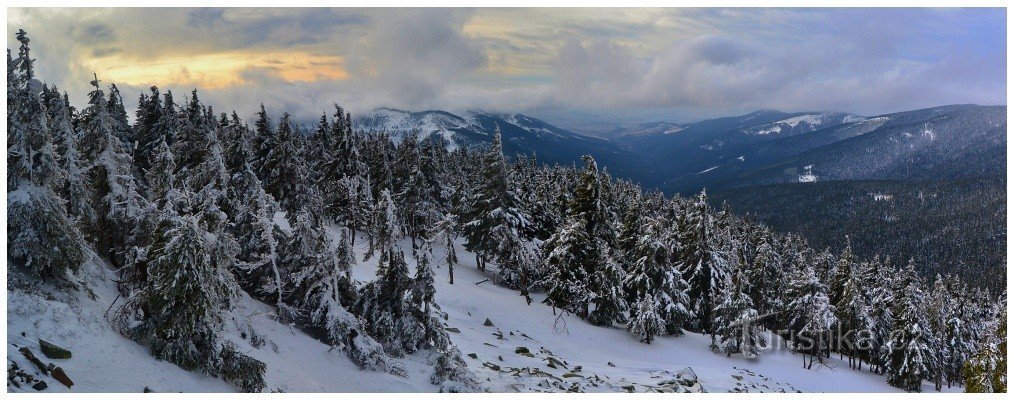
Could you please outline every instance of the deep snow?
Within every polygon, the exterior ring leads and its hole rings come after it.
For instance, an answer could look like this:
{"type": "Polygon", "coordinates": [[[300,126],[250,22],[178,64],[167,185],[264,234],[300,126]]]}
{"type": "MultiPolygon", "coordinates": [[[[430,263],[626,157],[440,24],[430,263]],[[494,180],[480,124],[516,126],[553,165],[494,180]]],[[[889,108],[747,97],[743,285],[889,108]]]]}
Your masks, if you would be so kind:
{"type": "MultiPolygon", "coordinates": [[[[437,302],[445,316],[451,339],[486,389],[496,392],[527,391],[559,391],[572,388],[588,391],[645,391],[690,366],[695,371],[703,388],[709,392],[747,390],[751,392],[897,392],[881,375],[854,370],[836,356],[811,370],[802,369],[802,358],[785,350],[766,350],[753,360],[714,354],[708,349],[709,337],[698,334],[659,338],[651,345],[640,343],[621,328],[595,327],[571,315],[554,315],[552,308],[541,304],[542,294],[535,294],[531,306],[516,292],[483,281],[488,278],[474,268],[474,255],[464,251],[459,241],[457,249],[461,264],[455,267],[455,285],[448,284],[442,249],[438,247],[433,257],[436,276],[437,302]],[[527,347],[529,354],[517,354],[518,347],[527,347]],[[494,326],[484,326],[487,317],[494,326]]],[[[151,357],[145,348],[123,337],[111,328],[104,315],[117,296],[111,269],[89,262],[77,276],[88,290],[56,289],[42,285],[32,293],[10,287],[8,291],[8,359],[31,373],[39,373],[18,351],[19,346],[28,346],[45,362],[61,366],[75,383],[71,391],[45,375],[50,392],[140,392],[146,387],[157,392],[216,392],[236,390],[221,380],[184,370],[151,357]],[[48,360],[38,349],[38,337],[68,348],[74,353],[70,360],[48,360]]],[[[267,390],[290,392],[435,392],[440,388],[428,382],[433,370],[429,351],[394,360],[408,374],[404,377],[379,372],[361,371],[343,355],[292,327],[275,321],[272,308],[243,294],[225,322],[225,335],[245,353],[266,363],[267,390]],[[254,348],[252,338],[263,339],[263,345],[254,348]]],[[[374,279],[376,257],[355,267],[354,276],[359,282],[374,279]]],[[[355,251],[360,261],[365,251],[365,238],[359,237],[355,251]]],[[[411,251],[407,239],[400,243],[408,255],[411,251]]],[[[932,385],[926,383],[923,391],[932,391],[932,385]]],[[[35,391],[27,387],[10,391],[35,391]]]]}

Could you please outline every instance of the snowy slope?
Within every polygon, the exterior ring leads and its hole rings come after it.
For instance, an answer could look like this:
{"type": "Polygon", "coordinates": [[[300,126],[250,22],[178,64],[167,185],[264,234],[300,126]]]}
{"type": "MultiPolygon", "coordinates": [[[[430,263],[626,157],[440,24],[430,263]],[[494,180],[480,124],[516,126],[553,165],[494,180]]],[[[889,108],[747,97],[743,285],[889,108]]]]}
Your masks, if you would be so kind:
{"type": "MultiPolygon", "coordinates": [[[[117,296],[111,270],[88,263],[84,268],[85,281],[94,294],[94,299],[85,292],[71,291],[62,296],[60,291],[47,288],[45,294],[35,294],[16,289],[8,290],[8,360],[18,363],[21,368],[37,375],[38,370],[22,356],[18,349],[27,345],[42,361],[62,367],[75,384],[70,390],[49,377],[38,376],[49,384],[45,392],[141,392],[146,387],[155,392],[233,392],[235,388],[216,378],[183,370],[173,364],[157,360],[150,356],[146,348],[122,336],[112,328],[104,317],[105,311],[117,296]],[[50,360],[40,352],[38,342],[39,337],[72,350],[73,356],[67,360],[50,360]],[[56,293],[55,299],[48,299],[50,293],[56,293]]],[[[432,368],[421,356],[397,360],[410,375],[406,378],[378,372],[362,371],[340,352],[329,352],[329,347],[292,327],[273,320],[271,307],[252,299],[244,293],[225,322],[225,336],[242,352],[266,363],[265,379],[269,391],[298,392],[435,392],[438,388],[428,383],[432,368]]],[[[36,392],[32,388],[24,387],[13,391],[36,392]]]]}
{"type": "MultiPolygon", "coordinates": [[[[647,391],[689,366],[698,374],[700,384],[708,393],[745,390],[752,392],[897,392],[880,375],[848,369],[847,362],[834,358],[810,371],[801,368],[801,357],[782,350],[764,352],[755,360],[717,355],[708,350],[709,337],[693,333],[679,338],[662,337],[650,345],[639,343],[622,329],[592,326],[575,317],[554,315],[552,309],[540,303],[543,296],[536,294],[531,306],[516,292],[481,281],[487,278],[474,268],[474,257],[458,246],[461,264],[455,268],[455,285],[447,284],[446,267],[437,266],[437,298],[452,339],[486,389],[496,392],[527,391],[560,391],[572,388],[587,392],[647,391]],[[527,348],[531,354],[517,354],[518,346],[527,348]],[[487,317],[495,326],[484,326],[487,317]]],[[[86,265],[80,279],[91,289],[82,291],[42,289],[45,293],[30,293],[11,288],[8,292],[8,360],[37,375],[37,371],[17,350],[26,345],[40,358],[63,368],[75,383],[72,392],[140,392],[146,387],[157,392],[221,392],[235,389],[218,379],[187,371],[148,356],[147,349],[117,334],[103,316],[116,297],[112,271],[93,263],[86,265]],[[38,337],[66,347],[74,353],[70,360],[48,360],[38,349],[38,337]]],[[[341,352],[328,352],[328,347],[294,328],[275,321],[270,307],[243,295],[225,323],[226,335],[241,351],[266,363],[267,390],[290,392],[436,392],[439,388],[428,381],[433,369],[426,352],[395,360],[406,376],[358,370],[341,352]]],[[[358,264],[353,273],[359,282],[374,279],[377,258],[358,264]]],[[[50,385],[47,391],[66,392],[66,388],[49,377],[39,375],[50,385]]],[[[356,254],[362,259],[366,239],[357,241],[356,254]]],[[[438,248],[434,259],[440,260],[444,254],[438,248]]],[[[14,391],[35,391],[26,387],[14,391]]],[[[402,248],[411,251],[403,240],[402,248]]],[[[932,391],[928,383],[923,390],[932,391]]]]}
{"type": "MultiPolygon", "coordinates": [[[[830,359],[826,365],[807,370],[801,367],[801,357],[782,350],[764,352],[755,360],[713,354],[708,348],[710,337],[691,333],[679,338],[663,337],[649,345],[638,342],[623,329],[593,326],[573,316],[555,317],[552,309],[540,303],[544,295],[536,294],[530,306],[514,291],[486,283],[474,284],[487,278],[474,268],[474,257],[459,246],[457,250],[462,264],[455,268],[455,285],[447,284],[446,267],[437,267],[437,301],[448,316],[448,326],[458,329],[460,333],[451,333],[451,339],[464,354],[474,353],[477,358],[465,357],[471,369],[495,391],[559,390],[538,387],[539,382],[555,379],[521,373],[518,377],[508,371],[510,367],[535,367],[561,378],[567,386],[577,381],[585,391],[624,391],[623,386],[634,385],[637,392],[642,392],[689,366],[696,372],[704,389],[709,392],[748,390],[752,392],[896,392],[900,391],[886,384],[884,377],[873,373],[850,370],[847,360],[830,359]],[[568,363],[567,367],[548,368],[548,355],[568,363]],[[580,377],[562,378],[576,366],[581,366],[580,377]],[[527,347],[535,358],[514,353],[519,346],[527,347]],[[484,366],[488,362],[500,367],[500,372],[484,366]],[[494,327],[483,326],[487,317],[494,327]]],[[[373,270],[362,263],[355,271],[358,280],[372,278],[373,270]]],[[[926,382],[923,391],[933,391],[932,385],[926,382]]],[[[443,253],[438,249],[435,260],[441,260],[443,253]]]]}

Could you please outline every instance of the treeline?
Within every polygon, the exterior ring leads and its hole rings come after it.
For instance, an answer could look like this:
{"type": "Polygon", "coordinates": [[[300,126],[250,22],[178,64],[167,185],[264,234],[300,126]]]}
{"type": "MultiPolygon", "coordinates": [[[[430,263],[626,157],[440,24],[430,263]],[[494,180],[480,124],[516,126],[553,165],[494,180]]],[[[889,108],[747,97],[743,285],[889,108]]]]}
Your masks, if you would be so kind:
{"type": "Polygon", "coordinates": [[[497,131],[489,148],[448,150],[443,142],[409,137],[396,144],[384,132],[352,132],[350,115],[337,105],[311,129],[298,129],[286,113],[275,123],[262,106],[251,127],[236,114],[217,114],[199,101],[196,91],[179,103],[154,87],[142,96],[131,124],[115,84],[106,93],[95,79],[87,108],[76,111],[57,89],[34,80],[27,36],[20,32],[18,57],[8,56],[8,202],[10,254],[26,271],[58,281],[79,268],[91,248],[118,271],[123,298],[114,320],[124,334],[148,346],[155,357],[227,379],[246,391],[264,390],[264,364],[238,352],[220,336],[224,315],[241,290],[275,307],[279,319],[293,322],[342,351],[362,367],[403,374],[388,358],[428,350],[436,367],[431,381],[449,390],[478,387],[444,330],[434,298],[434,263],[446,264],[450,283],[458,261],[454,242],[459,235],[491,281],[519,291],[531,303],[533,292],[545,292],[547,304],[598,325],[626,327],[641,342],[689,331],[710,334],[715,352],[756,356],[767,328],[786,338],[808,367],[836,352],[887,376],[888,383],[907,390],[920,390],[923,380],[980,391],[1005,391],[1005,303],[951,276],[927,282],[916,275],[911,261],[902,269],[888,259],[855,260],[848,245],[837,255],[811,249],[799,236],[774,234],[769,229],[708,206],[705,193],[688,200],[645,191],[632,182],[613,178],[588,156],[583,167],[540,167],[534,157],[505,158],[497,131]],[[378,259],[377,278],[360,286],[350,277],[357,231],[368,241],[366,257],[378,259]],[[407,256],[398,241],[411,242],[407,256]],[[418,265],[410,274],[408,256],[418,265]],[[337,241],[326,229],[338,229],[337,241]]]}

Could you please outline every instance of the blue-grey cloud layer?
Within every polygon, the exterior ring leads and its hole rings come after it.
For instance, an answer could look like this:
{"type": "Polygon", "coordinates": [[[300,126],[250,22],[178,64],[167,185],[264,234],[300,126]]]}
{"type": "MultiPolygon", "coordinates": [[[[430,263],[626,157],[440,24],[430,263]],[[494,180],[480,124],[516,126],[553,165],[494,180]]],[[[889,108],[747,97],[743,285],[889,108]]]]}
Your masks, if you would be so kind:
{"type": "Polygon", "coordinates": [[[836,110],[870,114],[950,103],[1006,104],[1006,22],[1004,9],[332,9],[177,9],[55,10],[12,10],[7,31],[23,27],[31,33],[42,75],[49,81],[82,94],[91,73],[82,59],[120,54],[135,59],[229,51],[297,51],[341,57],[350,78],[293,83],[262,67],[242,71],[242,85],[204,91],[218,109],[250,110],[259,102],[308,117],[336,99],[358,111],[380,106],[457,109],[474,107],[518,111],[605,110],[616,115],[638,114],[647,109],[686,116],[716,115],[759,108],[836,110]]]}

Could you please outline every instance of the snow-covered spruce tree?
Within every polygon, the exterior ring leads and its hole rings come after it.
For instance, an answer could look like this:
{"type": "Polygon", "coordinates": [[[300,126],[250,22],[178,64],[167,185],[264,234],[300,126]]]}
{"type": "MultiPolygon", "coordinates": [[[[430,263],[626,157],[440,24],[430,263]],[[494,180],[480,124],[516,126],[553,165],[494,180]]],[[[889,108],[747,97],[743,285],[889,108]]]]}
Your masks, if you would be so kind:
{"type": "MultiPolygon", "coordinates": [[[[605,248],[615,241],[615,236],[608,225],[600,196],[600,183],[597,165],[591,156],[584,156],[585,168],[579,177],[567,209],[567,223],[561,226],[562,231],[558,232],[546,242],[547,259],[550,269],[550,296],[552,304],[560,304],[562,308],[575,312],[582,318],[589,318],[589,307],[594,297],[599,293],[607,296],[611,286],[619,286],[622,281],[604,282],[610,277],[598,276],[599,282],[593,282],[592,277],[597,275],[603,268],[613,268],[612,279],[617,276],[614,265],[609,267],[601,265],[606,259],[605,248]],[[566,286],[578,291],[570,293],[560,292],[566,286]],[[572,230],[581,230],[584,232],[572,232],[572,230]],[[564,255],[560,252],[571,252],[564,255]]],[[[622,305],[613,302],[605,307],[595,320],[600,324],[609,324],[619,315],[616,309],[622,305]]]]}
{"type": "Polygon", "coordinates": [[[114,124],[115,133],[116,137],[120,139],[124,146],[129,149],[133,148],[134,142],[134,133],[130,126],[121,93],[115,83],[109,85],[109,93],[107,103],[107,107],[110,111],[114,124]]]}
{"type": "Polygon", "coordinates": [[[144,174],[145,180],[148,184],[148,195],[158,206],[164,202],[159,201],[166,196],[168,192],[174,189],[182,189],[178,186],[175,173],[176,167],[175,157],[170,147],[164,140],[160,140],[159,144],[154,148],[151,154],[150,167],[144,174]]]}
{"type": "Polygon", "coordinates": [[[291,302],[314,323],[319,323],[326,315],[321,313],[333,307],[350,305],[354,301],[355,290],[348,273],[337,268],[337,258],[329,238],[323,228],[316,226],[307,212],[300,212],[294,219],[289,240],[284,247],[283,263],[290,274],[292,289],[290,294],[291,302]]]}
{"type": "Polygon", "coordinates": [[[328,344],[343,351],[358,367],[369,370],[389,370],[387,358],[381,345],[372,338],[362,320],[348,309],[356,303],[357,296],[348,270],[344,269],[345,261],[331,247],[325,232],[303,211],[294,218],[292,233],[282,248],[282,267],[290,275],[282,281],[290,283],[290,290],[284,291],[286,304],[294,306],[298,314],[294,317],[302,324],[320,330],[328,344]]]}
{"type": "Polygon", "coordinates": [[[412,283],[411,294],[409,298],[410,312],[414,314],[416,319],[422,324],[425,336],[430,343],[433,343],[435,336],[443,333],[443,326],[440,321],[431,317],[435,303],[435,295],[436,291],[435,287],[434,272],[430,264],[429,257],[429,251],[424,251],[420,250],[415,253],[416,257],[416,271],[412,283]]]}
{"type": "Polygon", "coordinates": [[[93,81],[94,90],[89,94],[89,105],[81,114],[81,120],[76,124],[82,129],[81,154],[87,168],[87,174],[92,194],[91,204],[98,217],[94,223],[85,227],[86,232],[95,244],[97,252],[115,262],[130,248],[144,245],[137,237],[146,202],[140,193],[132,171],[132,160],[123,143],[117,135],[119,122],[112,116],[116,113],[110,111],[103,91],[99,89],[97,81],[93,81]]]}
{"type": "Polygon", "coordinates": [[[276,136],[271,126],[271,121],[262,102],[255,122],[250,145],[251,149],[250,162],[259,179],[263,182],[267,175],[267,170],[264,166],[272,150],[276,145],[276,136]]]}
{"type": "Polygon", "coordinates": [[[950,357],[949,352],[951,348],[945,344],[947,333],[947,322],[952,312],[951,295],[942,276],[937,274],[929,291],[924,304],[927,321],[932,334],[931,347],[934,352],[935,363],[930,368],[930,380],[935,384],[935,390],[940,391],[943,387],[945,376],[945,364],[950,357]]]}
{"type": "MultiPolygon", "coordinates": [[[[374,201],[371,192],[370,180],[365,177],[357,175],[353,176],[344,176],[338,180],[333,192],[327,189],[321,191],[326,197],[325,201],[331,201],[330,205],[325,204],[325,215],[330,215],[337,223],[354,231],[361,229],[368,229],[371,224],[374,201]],[[327,211],[329,206],[332,211],[327,211]]],[[[354,245],[355,236],[351,237],[354,245]]]]}
{"type": "Polygon", "coordinates": [[[48,126],[60,168],[65,172],[63,187],[54,188],[58,195],[66,201],[66,208],[69,215],[77,222],[78,226],[86,225],[95,222],[96,215],[90,204],[91,194],[84,165],[80,154],[78,132],[73,125],[73,117],[66,93],[62,97],[54,85],[51,90],[44,90],[42,98],[44,102],[47,115],[48,126]]]}
{"type": "Polygon", "coordinates": [[[936,363],[934,350],[932,346],[933,337],[923,307],[925,299],[915,269],[914,261],[910,260],[908,266],[901,272],[901,276],[894,289],[894,303],[892,313],[894,317],[890,339],[884,344],[886,355],[885,363],[887,380],[890,385],[912,392],[921,392],[923,381],[932,378],[932,366],[936,363]]]}
{"type": "Polygon", "coordinates": [[[330,156],[328,153],[334,150],[336,146],[335,139],[332,135],[331,122],[327,114],[325,113],[320,117],[314,130],[308,134],[304,143],[303,156],[308,164],[308,170],[309,174],[308,181],[314,184],[318,184],[322,183],[323,167],[330,156]]]}
{"type": "Polygon", "coordinates": [[[577,314],[582,318],[586,316],[591,295],[588,273],[585,265],[597,261],[591,258],[591,239],[587,235],[584,219],[573,217],[545,242],[544,247],[546,254],[546,264],[548,269],[547,284],[547,296],[544,302],[552,307],[577,314]]]}
{"type": "Polygon", "coordinates": [[[385,189],[380,193],[379,200],[373,207],[372,218],[370,222],[370,244],[366,254],[364,260],[369,260],[375,254],[379,252],[381,257],[384,257],[384,252],[390,250],[393,246],[398,237],[400,230],[396,216],[395,206],[388,190],[385,189]]]}
{"type": "MultiPolygon", "coordinates": [[[[617,247],[624,256],[625,259],[630,260],[630,255],[634,254],[636,245],[641,233],[641,223],[642,211],[640,205],[640,199],[634,198],[627,206],[622,219],[622,227],[617,239],[617,247]]],[[[624,265],[629,265],[629,262],[625,262],[624,265]]]]}
{"type": "Polygon", "coordinates": [[[830,304],[827,294],[827,288],[817,277],[812,264],[807,263],[803,268],[795,271],[789,283],[789,288],[791,301],[787,306],[789,321],[788,326],[793,335],[793,348],[803,354],[803,363],[805,368],[812,368],[814,360],[822,363],[824,358],[828,355],[828,335],[831,328],[836,322],[834,306],[830,304]]]}
{"type": "MultiPolygon", "coordinates": [[[[759,313],[766,314],[780,311],[781,306],[778,295],[783,288],[783,275],[778,262],[778,255],[769,241],[768,236],[764,234],[756,248],[756,252],[751,263],[745,267],[745,277],[749,283],[747,290],[752,302],[759,313]]],[[[768,327],[769,321],[760,321],[764,325],[768,327]]]]}
{"type": "Polygon", "coordinates": [[[276,306],[279,316],[284,319],[292,317],[292,311],[285,302],[289,273],[284,267],[282,257],[282,245],[287,242],[286,234],[275,224],[273,217],[278,207],[271,196],[264,192],[251,166],[247,163],[244,171],[234,176],[233,190],[237,192],[235,196],[241,205],[232,228],[239,244],[239,251],[236,262],[237,277],[245,289],[254,296],[276,306]]]}
{"type": "Polygon", "coordinates": [[[832,303],[836,305],[840,303],[843,296],[845,283],[853,274],[853,266],[854,258],[851,247],[850,239],[846,234],[845,239],[845,245],[841,255],[837,259],[835,264],[829,286],[829,297],[832,303]]]}
{"type": "Polygon", "coordinates": [[[629,306],[625,298],[623,290],[623,282],[625,278],[625,269],[614,256],[614,251],[601,242],[599,247],[607,250],[600,253],[600,259],[596,264],[595,271],[590,278],[591,303],[593,308],[588,317],[589,322],[597,325],[610,326],[614,323],[626,323],[629,312],[629,306]]]}
{"type": "Polygon", "coordinates": [[[665,333],[665,322],[662,317],[658,314],[658,307],[655,305],[661,300],[646,294],[640,298],[636,305],[634,314],[631,317],[626,329],[640,341],[649,344],[657,337],[665,333]]]}
{"type": "Polygon", "coordinates": [[[10,257],[37,275],[46,278],[66,279],[68,272],[76,271],[85,259],[86,245],[82,239],[81,233],[67,215],[61,200],[49,187],[25,184],[8,193],[8,247],[10,257]]]}
{"type": "Polygon", "coordinates": [[[455,249],[454,238],[457,222],[456,217],[452,214],[447,213],[434,222],[427,235],[429,241],[441,244],[445,252],[444,262],[448,269],[448,283],[454,285],[454,268],[458,263],[457,253],[455,249]]]}
{"type": "MultiPolygon", "coordinates": [[[[995,329],[988,331],[979,350],[971,356],[965,364],[962,371],[965,383],[965,393],[1007,393],[1007,348],[1006,301],[1000,301],[1000,312],[994,322],[995,329]]],[[[1006,300],[1006,290],[1001,298],[1006,300]]]]}
{"type": "Polygon", "coordinates": [[[272,147],[268,151],[262,166],[262,180],[266,192],[278,200],[283,209],[289,214],[295,214],[302,208],[310,207],[313,211],[313,200],[310,194],[311,189],[306,181],[308,172],[298,153],[299,149],[292,128],[288,114],[284,113],[271,143],[272,147]]]}
{"type": "Polygon", "coordinates": [[[874,321],[870,313],[870,303],[865,285],[869,266],[865,263],[860,263],[848,267],[850,272],[844,279],[841,288],[842,292],[835,306],[838,328],[836,335],[840,340],[837,350],[849,359],[850,367],[861,370],[865,351],[872,348],[874,344],[871,336],[874,330],[874,321]]]}
{"type": "Polygon", "coordinates": [[[319,175],[317,183],[323,194],[324,213],[328,219],[354,230],[358,228],[353,211],[359,205],[357,199],[359,193],[358,188],[363,184],[362,180],[365,173],[365,167],[361,168],[360,156],[353,140],[350,122],[346,123],[344,110],[335,103],[334,121],[328,124],[326,117],[322,117],[323,122],[318,126],[319,136],[323,138],[321,147],[328,149],[320,155],[315,168],[319,175]]]}
{"type": "Polygon", "coordinates": [[[381,343],[387,352],[395,356],[411,353],[424,346],[427,342],[425,325],[412,314],[410,300],[413,288],[413,280],[408,274],[408,267],[402,252],[388,249],[381,252],[377,270],[377,278],[361,288],[353,309],[355,313],[363,318],[367,334],[381,343]]]}
{"type": "Polygon", "coordinates": [[[870,305],[870,315],[872,322],[871,348],[865,352],[866,360],[873,370],[882,374],[887,363],[887,349],[885,345],[890,338],[894,322],[894,318],[892,310],[895,300],[892,288],[894,284],[893,277],[895,273],[894,268],[889,258],[882,261],[877,256],[870,262],[865,284],[870,305]]]}
{"type": "Polygon", "coordinates": [[[46,111],[36,90],[42,86],[32,77],[32,63],[27,36],[19,32],[18,39],[22,44],[17,60],[8,59],[8,216],[9,240],[8,247],[11,257],[38,275],[47,278],[64,278],[69,271],[75,271],[85,259],[85,244],[80,233],[66,211],[63,199],[59,197],[54,189],[60,189],[66,175],[57,162],[56,153],[48,127],[46,111]]]}
{"type": "Polygon", "coordinates": [[[337,266],[339,270],[346,275],[346,279],[352,282],[351,272],[352,268],[356,265],[356,261],[352,243],[353,232],[347,228],[342,228],[339,240],[335,249],[335,254],[337,266]]]}
{"type": "MultiPolygon", "coordinates": [[[[625,290],[641,302],[651,299],[655,308],[653,314],[662,320],[662,333],[673,335],[681,335],[694,314],[689,308],[690,300],[687,294],[688,285],[681,275],[669,262],[668,246],[663,242],[664,222],[657,218],[646,218],[642,233],[635,246],[632,268],[628,273],[623,284],[625,290]]],[[[636,313],[642,312],[642,304],[631,310],[636,313]]],[[[631,321],[641,317],[633,314],[631,321]]]]}
{"type": "MultiPolygon", "coordinates": [[[[251,138],[252,134],[246,126],[241,121],[237,113],[234,110],[228,120],[224,120],[220,122],[221,128],[221,140],[223,143],[223,148],[226,167],[231,174],[241,173],[251,162],[253,155],[253,150],[251,142],[251,138]]],[[[253,169],[252,165],[249,166],[253,169]]]]}
{"type": "Polygon", "coordinates": [[[196,370],[215,375],[237,378],[242,377],[246,384],[245,390],[259,390],[263,388],[264,364],[247,357],[239,357],[221,336],[223,313],[229,306],[235,293],[231,279],[226,271],[216,266],[210,237],[193,215],[180,215],[170,206],[163,210],[149,250],[148,278],[144,285],[128,297],[118,321],[123,332],[129,337],[148,346],[153,356],[174,363],[187,370],[196,370]]]}
{"type": "MultiPolygon", "coordinates": [[[[584,220],[588,236],[594,240],[603,240],[608,245],[613,243],[615,235],[606,220],[604,207],[601,197],[601,183],[597,164],[592,156],[586,155],[581,157],[585,163],[585,167],[578,179],[568,209],[568,215],[579,217],[584,220]]],[[[600,250],[595,246],[595,252],[600,250]]],[[[592,256],[597,257],[598,253],[592,256]]]]}
{"type": "Polygon", "coordinates": [[[408,176],[401,190],[395,197],[402,206],[398,209],[402,212],[399,220],[403,222],[403,226],[411,240],[414,249],[417,245],[415,241],[421,237],[425,241],[425,229],[437,216],[438,212],[437,207],[434,203],[427,185],[427,180],[420,168],[416,161],[407,172],[408,176]]]}
{"type": "Polygon", "coordinates": [[[207,159],[213,133],[211,123],[205,116],[204,107],[200,102],[195,88],[183,109],[179,121],[179,126],[172,143],[173,152],[177,158],[177,167],[180,173],[187,174],[197,170],[199,165],[207,159]]]}
{"type": "MultiPolygon", "coordinates": [[[[503,245],[523,241],[522,233],[528,230],[529,218],[520,207],[520,201],[508,177],[507,162],[502,152],[502,140],[498,127],[490,148],[483,157],[479,174],[478,186],[468,200],[468,214],[463,216],[463,233],[466,249],[476,254],[477,267],[481,270],[485,270],[485,262],[490,259],[498,263],[498,268],[505,269],[519,268],[515,265],[510,265],[507,252],[516,249],[503,245]]],[[[500,282],[509,286],[518,282],[500,282]]]]}
{"type": "Polygon", "coordinates": [[[965,320],[963,303],[966,301],[959,292],[956,299],[951,299],[950,314],[945,322],[942,347],[946,348],[945,357],[941,362],[944,378],[949,389],[953,384],[963,384],[962,368],[969,357],[975,353],[975,346],[972,341],[970,325],[965,320]]]}
{"type": "Polygon", "coordinates": [[[308,217],[304,216],[299,217],[299,225],[294,229],[293,236],[303,236],[302,246],[303,255],[300,263],[292,266],[299,268],[293,270],[292,280],[295,286],[295,292],[301,296],[296,301],[309,318],[312,324],[322,327],[331,341],[336,343],[348,336],[350,327],[355,327],[359,323],[346,309],[355,300],[355,288],[349,277],[349,272],[338,269],[337,256],[318,228],[308,227],[308,217]]]}
{"type": "Polygon", "coordinates": [[[713,320],[712,311],[722,292],[722,285],[726,282],[728,274],[728,261],[725,254],[720,251],[718,234],[715,222],[707,204],[706,192],[702,191],[687,211],[681,224],[678,236],[681,247],[676,255],[677,267],[683,274],[689,286],[688,294],[692,302],[691,311],[696,315],[694,326],[704,332],[713,332],[713,320]]]}
{"type": "Polygon", "coordinates": [[[135,140],[135,146],[133,150],[133,157],[137,167],[144,177],[151,169],[152,159],[156,152],[157,147],[163,142],[167,144],[171,142],[173,136],[170,130],[176,126],[176,121],[168,121],[162,101],[162,96],[157,87],[151,86],[149,95],[142,93],[139,99],[138,108],[135,114],[134,134],[135,140]]]}
{"type": "Polygon", "coordinates": [[[754,308],[751,298],[743,291],[747,284],[747,279],[742,269],[738,269],[727,287],[723,300],[714,310],[716,334],[718,338],[717,343],[713,344],[713,350],[722,352],[729,356],[740,353],[746,358],[753,358],[757,356],[759,347],[765,344],[764,338],[760,336],[759,329],[758,312],[754,308]]]}

